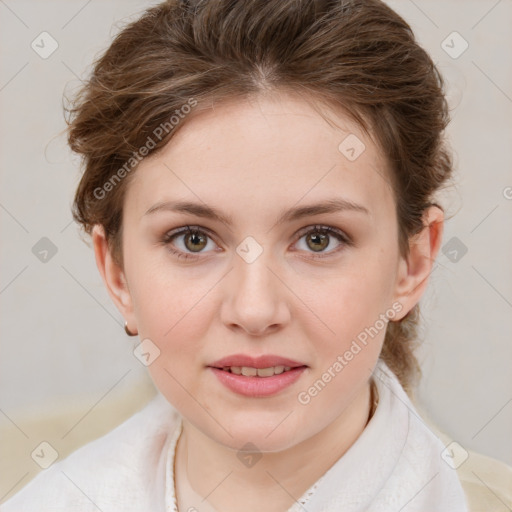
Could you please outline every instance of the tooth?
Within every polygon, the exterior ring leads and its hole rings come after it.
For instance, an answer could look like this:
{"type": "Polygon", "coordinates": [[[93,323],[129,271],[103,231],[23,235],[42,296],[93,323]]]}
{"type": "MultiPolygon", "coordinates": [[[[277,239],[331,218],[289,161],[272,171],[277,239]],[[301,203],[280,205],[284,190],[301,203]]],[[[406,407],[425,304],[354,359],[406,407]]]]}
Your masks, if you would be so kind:
{"type": "Polygon", "coordinates": [[[231,367],[231,373],[233,373],[239,375],[243,372],[241,372],[241,367],[231,367]]]}
{"type": "Polygon", "coordinates": [[[276,366],[274,369],[274,374],[279,374],[283,373],[284,369],[284,366],[276,366]]]}
{"type": "Polygon", "coordinates": [[[274,367],[268,367],[270,368],[257,369],[257,373],[259,377],[269,377],[274,375],[274,367]]]}
{"type": "Polygon", "coordinates": [[[257,370],[256,368],[246,367],[241,367],[241,371],[242,375],[247,376],[256,376],[257,374],[257,370]]]}
{"type": "Polygon", "coordinates": [[[287,366],[284,366],[284,371],[288,371],[291,370],[291,367],[287,366]]]}

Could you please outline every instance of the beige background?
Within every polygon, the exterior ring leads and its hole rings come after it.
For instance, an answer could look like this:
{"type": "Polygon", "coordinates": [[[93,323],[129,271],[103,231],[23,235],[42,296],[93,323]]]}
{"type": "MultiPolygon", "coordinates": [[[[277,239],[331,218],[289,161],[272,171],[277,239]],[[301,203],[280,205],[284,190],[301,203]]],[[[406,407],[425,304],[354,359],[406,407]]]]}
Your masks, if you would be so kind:
{"type": "MultiPolygon", "coordinates": [[[[142,406],[155,391],[144,368],[131,352],[138,342],[124,335],[121,318],[103,287],[91,252],[71,222],[70,205],[79,174],[77,157],[71,155],[60,132],[63,128],[62,93],[71,92],[85,75],[94,57],[108,45],[118,26],[154,2],[127,0],[37,2],[6,0],[0,2],[0,108],[1,164],[0,219],[1,236],[0,311],[1,356],[0,361],[0,458],[3,462],[0,501],[26,484],[39,470],[29,455],[45,439],[57,447],[61,456],[85,440],[97,436],[142,406]],[[31,42],[45,30],[59,43],[56,51],[44,60],[31,47],[31,42]],[[43,264],[31,250],[45,236],[58,251],[43,264]],[[42,424],[33,418],[52,418],[53,411],[66,411],[65,417],[42,424]]],[[[455,151],[456,187],[447,191],[444,203],[452,217],[446,225],[444,254],[440,254],[423,307],[425,323],[421,356],[424,377],[420,390],[421,403],[438,426],[464,447],[512,464],[512,267],[510,263],[512,244],[511,216],[512,210],[512,98],[511,31],[512,5],[511,1],[401,0],[388,3],[409,22],[447,80],[453,120],[447,133],[455,151]],[[456,53],[464,42],[452,33],[456,30],[470,46],[457,58],[450,57],[441,46],[446,39],[456,53]],[[467,253],[454,263],[453,243],[467,248],[467,253]]]]}

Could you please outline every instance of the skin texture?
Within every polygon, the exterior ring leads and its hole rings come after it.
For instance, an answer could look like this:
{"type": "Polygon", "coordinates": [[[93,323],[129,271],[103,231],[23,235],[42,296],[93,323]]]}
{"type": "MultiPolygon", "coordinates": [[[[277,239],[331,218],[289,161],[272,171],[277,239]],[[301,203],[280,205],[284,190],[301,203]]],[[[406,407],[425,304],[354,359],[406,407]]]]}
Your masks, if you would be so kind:
{"type": "Polygon", "coordinates": [[[186,478],[196,491],[222,512],[238,510],[237,503],[249,510],[286,510],[301,495],[355,442],[367,423],[370,402],[369,379],[382,348],[385,327],[307,404],[300,403],[296,396],[317,381],[365,328],[373,325],[393,304],[400,309],[393,320],[400,320],[421,298],[441,242],[443,212],[434,206],[425,213],[425,229],[411,240],[408,258],[400,256],[395,201],[386,165],[378,148],[356,125],[340,112],[335,113],[336,127],[327,122],[309,102],[293,94],[273,94],[228,102],[190,116],[163,150],[141,163],[128,187],[123,214],[123,242],[124,270],[114,263],[100,225],[92,231],[96,261],[110,295],[132,332],[138,332],[141,340],[148,338],[160,349],[160,355],[148,368],[159,391],[183,414],[184,430],[177,447],[176,466],[179,505],[184,506],[179,484],[186,478]],[[247,398],[234,393],[223,386],[207,366],[221,357],[237,353],[282,355],[309,366],[296,383],[272,397],[247,398]],[[326,213],[275,224],[282,211],[331,199],[342,198],[367,208],[368,213],[352,210],[326,213]],[[233,226],[184,213],[160,211],[144,215],[155,203],[181,199],[215,207],[232,218],[233,226]],[[331,226],[344,232],[353,243],[347,244],[328,234],[329,245],[316,253],[317,245],[305,236],[315,225],[331,226]],[[337,149],[348,134],[355,134],[367,147],[354,162],[337,149]],[[250,235],[264,250],[251,264],[238,255],[235,249],[250,235]],[[205,239],[193,242],[185,233],[165,243],[165,234],[188,225],[206,228],[205,239]],[[251,468],[243,465],[236,452],[249,441],[264,455],[251,468]],[[168,248],[192,255],[191,260],[178,259],[168,248]]]}

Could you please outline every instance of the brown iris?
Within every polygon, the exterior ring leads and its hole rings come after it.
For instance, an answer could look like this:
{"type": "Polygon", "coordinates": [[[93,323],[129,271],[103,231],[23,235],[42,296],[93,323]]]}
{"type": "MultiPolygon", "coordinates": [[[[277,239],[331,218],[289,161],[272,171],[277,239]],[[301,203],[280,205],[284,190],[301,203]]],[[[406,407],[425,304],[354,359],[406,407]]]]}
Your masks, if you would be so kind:
{"type": "Polygon", "coordinates": [[[207,237],[203,235],[196,231],[192,231],[185,234],[184,242],[187,249],[193,252],[198,252],[202,250],[206,246],[207,242],[207,237]],[[190,240],[190,245],[189,243],[190,240]]]}
{"type": "Polygon", "coordinates": [[[325,234],[318,231],[310,233],[306,236],[306,243],[313,242],[314,246],[310,246],[313,250],[317,252],[323,250],[328,246],[329,242],[329,237],[325,234]]]}

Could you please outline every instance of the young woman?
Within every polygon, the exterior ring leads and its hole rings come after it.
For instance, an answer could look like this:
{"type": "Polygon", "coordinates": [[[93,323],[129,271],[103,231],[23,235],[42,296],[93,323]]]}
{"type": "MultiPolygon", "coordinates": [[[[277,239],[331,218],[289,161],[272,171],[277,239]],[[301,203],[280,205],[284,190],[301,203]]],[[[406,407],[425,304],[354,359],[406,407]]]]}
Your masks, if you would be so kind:
{"type": "Polygon", "coordinates": [[[84,160],[84,173],[75,196],[74,217],[92,237],[97,265],[110,296],[126,321],[126,333],[140,337],[139,350],[160,393],[150,404],[119,427],[47,469],[0,509],[4,511],[240,511],[467,511],[465,498],[456,472],[440,458],[444,446],[422,421],[410,400],[420,372],[414,354],[419,301],[426,288],[442,238],[443,209],[435,203],[435,193],[449,177],[453,166],[442,135],[449,120],[441,76],[405,21],[379,0],[220,0],[188,1],[170,0],[152,8],[118,34],[70,109],[69,144],[84,160]]]}

